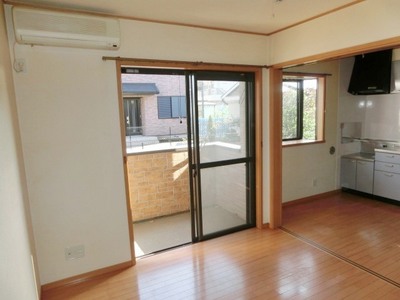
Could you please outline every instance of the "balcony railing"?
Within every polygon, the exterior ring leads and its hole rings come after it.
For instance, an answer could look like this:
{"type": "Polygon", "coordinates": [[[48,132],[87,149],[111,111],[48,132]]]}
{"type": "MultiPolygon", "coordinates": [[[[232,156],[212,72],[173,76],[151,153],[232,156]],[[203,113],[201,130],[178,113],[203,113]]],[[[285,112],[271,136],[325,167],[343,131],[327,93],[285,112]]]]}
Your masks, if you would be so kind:
{"type": "MultiPolygon", "coordinates": [[[[157,151],[173,149],[183,149],[187,148],[187,136],[186,125],[181,124],[174,126],[150,126],[128,127],[126,131],[129,135],[126,136],[126,141],[127,153],[139,153],[153,151],[157,151]]],[[[240,144],[240,126],[238,121],[227,122],[216,118],[210,126],[210,120],[202,118],[199,121],[199,135],[202,143],[217,141],[238,145],[240,144]]]]}
{"type": "Polygon", "coordinates": [[[131,127],[127,128],[127,132],[134,133],[136,134],[126,135],[126,145],[128,153],[138,153],[152,151],[173,149],[182,148],[187,148],[187,139],[186,126],[151,126],[131,127]],[[145,135],[143,133],[149,133],[145,135]]]}

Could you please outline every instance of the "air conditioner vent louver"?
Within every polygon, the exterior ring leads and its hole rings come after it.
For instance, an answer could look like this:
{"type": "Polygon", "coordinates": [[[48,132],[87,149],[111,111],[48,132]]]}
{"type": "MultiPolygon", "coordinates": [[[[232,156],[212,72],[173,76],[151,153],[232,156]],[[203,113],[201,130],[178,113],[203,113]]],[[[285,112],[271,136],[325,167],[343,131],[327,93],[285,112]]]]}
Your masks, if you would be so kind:
{"type": "Polygon", "coordinates": [[[119,23],[117,19],[56,12],[14,7],[13,14],[14,28],[17,42],[25,44],[73,47],[111,49],[118,49],[120,41],[119,27],[119,23]]]}

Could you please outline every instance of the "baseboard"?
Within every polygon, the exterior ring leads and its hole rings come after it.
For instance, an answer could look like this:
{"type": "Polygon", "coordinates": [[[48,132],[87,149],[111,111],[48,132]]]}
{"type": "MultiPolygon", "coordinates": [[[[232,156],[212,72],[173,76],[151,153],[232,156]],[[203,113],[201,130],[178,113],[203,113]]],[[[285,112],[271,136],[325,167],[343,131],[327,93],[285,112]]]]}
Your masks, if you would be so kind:
{"type": "Polygon", "coordinates": [[[339,189],[337,190],[335,190],[323,193],[310,196],[298,199],[283,203],[282,205],[283,207],[288,206],[304,203],[308,202],[335,195],[340,193],[342,191],[339,189]]]}
{"type": "Polygon", "coordinates": [[[134,265],[132,261],[128,261],[123,263],[122,263],[89,272],[71,277],[67,278],[57,281],[42,285],[41,287],[41,291],[44,292],[52,289],[69,286],[81,283],[95,278],[105,274],[125,269],[130,267],[134,265]]]}
{"type": "Polygon", "coordinates": [[[270,229],[270,224],[269,223],[266,223],[262,224],[262,229],[270,229]]]}

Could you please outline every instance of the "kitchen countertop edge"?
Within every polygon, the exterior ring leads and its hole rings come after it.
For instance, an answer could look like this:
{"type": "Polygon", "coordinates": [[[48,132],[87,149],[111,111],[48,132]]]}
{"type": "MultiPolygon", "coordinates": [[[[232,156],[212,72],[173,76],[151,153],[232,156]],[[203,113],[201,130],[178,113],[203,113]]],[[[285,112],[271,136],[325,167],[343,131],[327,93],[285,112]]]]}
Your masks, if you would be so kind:
{"type": "Polygon", "coordinates": [[[358,152],[360,153],[355,153],[344,155],[343,154],[342,158],[357,159],[357,160],[372,161],[372,163],[375,159],[375,154],[373,153],[368,153],[358,152]]]}

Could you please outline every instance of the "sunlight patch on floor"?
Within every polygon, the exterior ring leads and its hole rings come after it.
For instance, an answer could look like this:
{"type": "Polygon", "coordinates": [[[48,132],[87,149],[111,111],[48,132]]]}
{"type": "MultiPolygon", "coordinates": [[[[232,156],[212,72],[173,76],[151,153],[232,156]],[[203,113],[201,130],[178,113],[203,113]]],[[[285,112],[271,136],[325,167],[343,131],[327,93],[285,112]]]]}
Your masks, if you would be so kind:
{"type": "Polygon", "coordinates": [[[136,257],[141,256],[145,254],[136,241],[134,243],[134,247],[135,255],[136,257]]]}

